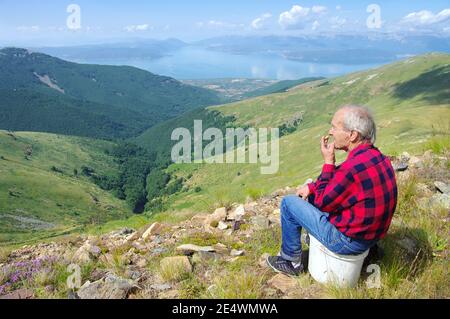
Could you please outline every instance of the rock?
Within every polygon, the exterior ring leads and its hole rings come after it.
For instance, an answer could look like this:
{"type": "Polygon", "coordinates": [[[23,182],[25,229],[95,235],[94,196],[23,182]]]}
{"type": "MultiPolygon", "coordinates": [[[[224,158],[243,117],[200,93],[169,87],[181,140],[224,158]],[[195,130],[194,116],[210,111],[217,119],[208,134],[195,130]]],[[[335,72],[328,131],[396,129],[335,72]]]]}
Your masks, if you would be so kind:
{"type": "Polygon", "coordinates": [[[128,268],[125,272],[125,276],[130,279],[133,280],[137,281],[142,275],[142,273],[136,270],[133,270],[128,268]]]}
{"type": "Polygon", "coordinates": [[[294,290],[299,289],[300,289],[297,280],[283,274],[277,274],[268,281],[268,284],[273,287],[281,291],[282,293],[286,294],[294,290]]]}
{"type": "Polygon", "coordinates": [[[227,210],[225,207],[221,207],[221,208],[216,209],[214,213],[210,215],[209,214],[205,220],[205,225],[208,226],[216,227],[220,221],[226,220],[225,219],[227,215],[227,210]]]}
{"type": "Polygon", "coordinates": [[[446,194],[443,194],[439,193],[440,194],[434,194],[430,199],[430,205],[433,206],[439,206],[444,208],[448,210],[450,210],[450,195],[446,194]]]}
{"type": "Polygon", "coordinates": [[[72,290],[69,290],[67,294],[67,299],[80,299],[80,298],[77,293],[72,290]]]}
{"type": "Polygon", "coordinates": [[[210,246],[199,246],[191,244],[186,244],[179,246],[176,248],[176,252],[177,251],[184,254],[185,255],[190,255],[196,252],[202,251],[207,252],[214,252],[214,248],[210,246]]]}
{"type": "Polygon", "coordinates": [[[2,296],[0,296],[0,299],[32,299],[34,298],[34,294],[33,290],[25,288],[21,288],[23,289],[19,289],[7,294],[2,296]]]}
{"type": "Polygon", "coordinates": [[[438,191],[444,194],[450,194],[450,186],[447,184],[443,182],[439,181],[435,181],[434,184],[434,185],[438,191]]]}
{"type": "Polygon", "coordinates": [[[262,254],[259,260],[259,265],[263,268],[267,268],[269,267],[267,263],[267,259],[270,255],[269,253],[265,253],[263,254],[262,254]]]}
{"type": "Polygon", "coordinates": [[[257,227],[255,228],[261,229],[265,229],[269,228],[269,221],[266,217],[262,216],[255,216],[251,218],[251,224],[252,224],[257,227]]]}
{"type": "Polygon", "coordinates": [[[178,299],[180,294],[178,290],[169,290],[167,291],[163,291],[163,292],[159,294],[159,298],[162,299],[178,299]]]}
{"type": "Polygon", "coordinates": [[[161,272],[171,273],[171,274],[173,278],[179,278],[183,277],[183,274],[190,273],[192,273],[192,266],[187,256],[175,256],[173,257],[167,257],[161,260],[160,264],[161,270],[161,272]]]}
{"type": "Polygon", "coordinates": [[[72,258],[73,261],[77,263],[81,263],[82,264],[90,262],[94,259],[100,256],[101,252],[101,249],[97,246],[93,245],[88,241],[86,241],[75,253],[72,258]]]}
{"type": "Polygon", "coordinates": [[[244,250],[240,250],[232,249],[230,253],[230,255],[235,257],[238,256],[242,256],[246,253],[245,252],[244,250]]]}
{"type": "Polygon", "coordinates": [[[156,235],[154,239],[153,240],[153,244],[159,245],[160,244],[164,242],[164,240],[160,235],[156,235]]]}
{"type": "Polygon", "coordinates": [[[216,243],[218,244],[213,245],[213,248],[217,253],[222,254],[228,254],[229,252],[229,250],[226,245],[225,245],[221,243],[216,243]]]}
{"type": "Polygon", "coordinates": [[[141,237],[143,240],[146,240],[151,236],[160,234],[164,227],[163,225],[157,222],[156,222],[149,226],[148,228],[143,234],[141,237]]]}
{"type": "Polygon", "coordinates": [[[204,251],[200,251],[196,253],[195,253],[193,257],[193,261],[194,263],[208,261],[214,260],[214,261],[219,259],[219,255],[215,253],[211,252],[204,251]]]}
{"type": "Polygon", "coordinates": [[[241,221],[246,215],[246,211],[244,205],[239,205],[235,210],[230,213],[227,217],[228,220],[232,220],[241,221]]]}
{"type": "Polygon", "coordinates": [[[93,270],[89,277],[89,280],[93,282],[105,277],[108,273],[108,271],[100,269],[99,270],[98,268],[93,270]]]}
{"type": "Polygon", "coordinates": [[[401,160],[405,162],[408,162],[409,161],[411,157],[409,153],[407,152],[403,152],[400,156],[401,160]]]}
{"type": "Polygon", "coordinates": [[[419,158],[415,156],[412,156],[409,161],[410,162],[408,162],[411,167],[418,168],[423,168],[423,161],[419,158]]]}
{"type": "Polygon", "coordinates": [[[228,226],[225,222],[221,221],[219,221],[218,226],[217,225],[218,229],[222,230],[226,230],[228,227],[228,226]]]}
{"type": "Polygon", "coordinates": [[[168,290],[172,288],[172,286],[168,284],[154,284],[150,286],[150,288],[155,290],[160,291],[168,290]]]}
{"type": "Polygon", "coordinates": [[[123,228],[121,229],[113,232],[109,234],[109,236],[114,238],[115,237],[126,237],[134,233],[135,231],[134,229],[128,228],[123,228]]]}
{"type": "Polygon", "coordinates": [[[394,170],[398,172],[402,172],[408,169],[408,164],[405,162],[401,161],[399,162],[393,162],[392,165],[394,170]]]}
{"type": "Polygon", "coordinates": [[[141,252],[145,252],[148,251],[148,247],[143,243],[139,241],[133,241],[132,243],[131,241],[131,246],[135,248],[136,249],[141,252]]]}
{"type": "Polygon", "coordinates": [[[155,248],[154,248],[152,252],[151,251],[150,256],[157,256],[162,254],[166,252],[167,252],[167,248],[161,247],[157,247],[155,248]]]}
{"type": "Polygon", "coordinates": [[[138,288],[132,280],[128,280],[117,276],[113,274],[109,274],[104,278],[99,280],[92,283],[88,281],[78,290],[78,296],[82,299],[125,299],[132,290],[138,288]]]}
{"type": "Polygon", "coordinates": [[[433,192],[429,189],[427,185],[423,183],[417,183],[416,186],[416,190],[420,197],[431,197],[433,194],[433,192]]]}

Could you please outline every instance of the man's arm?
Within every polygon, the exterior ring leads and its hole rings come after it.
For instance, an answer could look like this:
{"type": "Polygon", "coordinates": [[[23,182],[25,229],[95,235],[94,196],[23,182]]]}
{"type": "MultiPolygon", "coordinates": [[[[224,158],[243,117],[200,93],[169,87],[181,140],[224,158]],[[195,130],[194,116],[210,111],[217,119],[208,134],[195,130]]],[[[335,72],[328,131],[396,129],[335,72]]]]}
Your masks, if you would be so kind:
{"type": "Polygon", "coordinates": [[[319,181],[314,185],[309,184],[308,187],[311,187],[315,196],[314,201],[314,205],[321,210],[327,212],[336,212],[342,208],[341,204],[351,193],[355,181],[352,172],[344,167],[337,169],[332,165],[325,164],[319,181]]]}

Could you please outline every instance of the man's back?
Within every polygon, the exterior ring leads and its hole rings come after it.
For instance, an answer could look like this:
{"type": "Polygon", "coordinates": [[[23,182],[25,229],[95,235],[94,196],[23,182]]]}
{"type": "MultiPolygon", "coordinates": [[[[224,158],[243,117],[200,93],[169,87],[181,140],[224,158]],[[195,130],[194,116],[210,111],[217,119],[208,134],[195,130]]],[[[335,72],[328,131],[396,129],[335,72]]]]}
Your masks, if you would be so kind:
{"type": "Polygon", "coordinates": [[[349,237],[366,240],[380,239],[384,237],[390,225],[397,202],[397,188],[394,171],[389,159],[371,144],[362,144],[350,152],[346,161],[336,168],[332,165],[325,165],[323,170],[317,181],[309,186],[314,196],[313,202],[316,207],[325,212],[330,213],[329,220],[343,233],[349,237]]]}

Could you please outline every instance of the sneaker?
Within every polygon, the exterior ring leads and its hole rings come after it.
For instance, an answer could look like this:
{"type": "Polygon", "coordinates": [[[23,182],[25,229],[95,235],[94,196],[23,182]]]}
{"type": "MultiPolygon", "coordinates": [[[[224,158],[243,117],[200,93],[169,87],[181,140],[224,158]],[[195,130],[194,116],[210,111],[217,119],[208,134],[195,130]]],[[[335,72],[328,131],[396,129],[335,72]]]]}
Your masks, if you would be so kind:
{"type": "Polygon", "coordinates": [[[294,263],[290,261],[284,259],[280,256],[269,256],[266,260],[268,265],[276,272],[285,274],[289,276],[297,276],[301,274],[304,270],[303,264],[301,262],[297,263],[294,263]]]}

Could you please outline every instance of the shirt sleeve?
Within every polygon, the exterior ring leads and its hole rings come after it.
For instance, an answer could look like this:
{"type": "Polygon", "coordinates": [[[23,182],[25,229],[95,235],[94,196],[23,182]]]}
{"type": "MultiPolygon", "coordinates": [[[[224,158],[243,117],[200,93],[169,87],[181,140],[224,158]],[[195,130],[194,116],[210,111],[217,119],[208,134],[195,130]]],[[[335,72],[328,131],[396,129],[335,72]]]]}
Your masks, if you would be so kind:
{"type": "Polygon", "coordinates": [[[352,191],[352,186],[354,186],[354,178],[352,172],[344,167],[340,166],[337,170],[334,165],[325,164],[321,174],[316,182],[310,187],[313,189],[314,199],[314,205],[320,210],[331,213],[333,212],[337,212],[343,209],[342,204],[352,191]]]}
{"type": "Polygon", "coordinates": [[[308,187],[311,194],[315,194],[318,188],[323,187],[324,184],[328,183],[328,182],[332,177],[336,168],[335,167],[334,165],[328,164],[324,164],[322,170],[322,171],[317,180],[317,181],[308,184],[308,187]]]}

